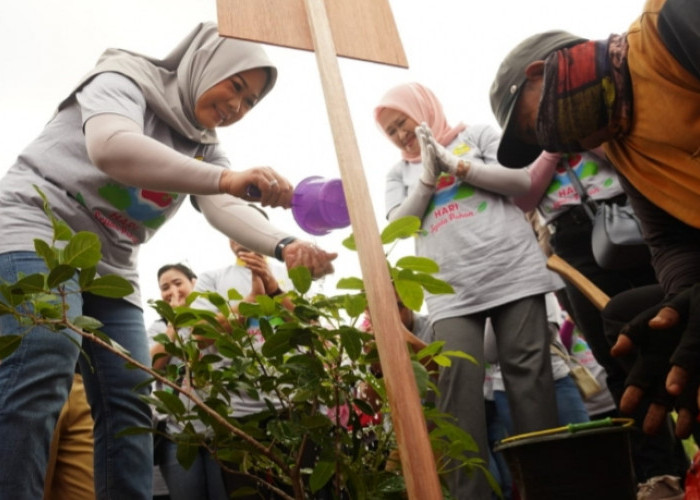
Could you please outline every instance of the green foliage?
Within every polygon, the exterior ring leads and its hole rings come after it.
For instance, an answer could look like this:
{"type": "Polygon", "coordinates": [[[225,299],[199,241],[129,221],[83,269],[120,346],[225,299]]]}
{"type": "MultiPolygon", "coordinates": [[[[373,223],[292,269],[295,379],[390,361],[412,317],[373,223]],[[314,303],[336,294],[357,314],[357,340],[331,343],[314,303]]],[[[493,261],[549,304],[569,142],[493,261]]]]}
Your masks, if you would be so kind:
{"type": "MultiPolygon", "coordinates": [[[[322,490],[333,499],[383,499],[404,498],[406,488],[399,468],[387,467],[389,456],[398,445],[391,425],[384,381],[376,372],[379,359],[372,335],[355,327],[368,306],[361,278],[342,278],[337,288],[355,292],[335,296],[307,295],[313,284],[307,268],[289,270],[294,289],[276,297],[258,296],[253,303],[240,302],[237,314],[230,311],[229,301],[242,299],[234,289],[225,298],[213,292],[191,294],[185,306],[173,308],[164,301],[155,301],[150,305],[180,333],[171,341],[166,334],[155,337],[169,355],[178,358],[178,365],[171,364],[159,372],[134,362],[99,331],[102,325],[97,319],[81,316],[70,320],[66,312],[66,295],[85,291],[117,299],[132,292],[131,284],[116,276],[97,277],[96,268],[102,253],[98,236],[84,232],[73,234],[63,222],[55,218],[46,202],[44,208],[55,230],[52,243],[36,240],[35,249],[46,263],[49,272],[22,277],[15,283],[0,283],[0,314],[12,314],[29,325],[43,325],[55,330],[70,329],[122,355],[127,362],[150,373],[166,390],[156,390],[145,400],[157,410],[182,425],[183,431],[170,437],[178,444],[178,460],[186,467],[191,464],[200,445],[208,448],[227,471],[252,478],[286,498],[312,498],[322,490]],[[242,418],[234,416],[237,398],[242,395],[265,403],[267,410],[242,418]],[[254,342],[249,325],[257,322],[264,343],[254,342]],[[203,422],[207,432],[196,432],[194,422],[203,422]],[[183,375],[193,390],[181,391],[183,375]],[[220,315],[198,305],[204,300],[220,315]]],[[[431,426],[430,437],[441,472],[458,466],[486,474],[498,490],[483,463],[464,454],[477,449],[473,440],[430,404],[424,403],[425,415],[431,426]]],[[[388,266],[400,299],[410,308],[420,310],[425,290],[434,293],[451,293],[451,286],[431,276],[438,270],[434,262],[416,257],[405,257],[388,266]]],[[[435,376],[426,366],[448,366],[454,356],[474,359],[463,353],[443,352],[441,343],[432,343],[417,354],[411,353],[413,370],[422,398],[436,391],[435,376]]],[[[381,234],[384,245],[416,235],[421,223],[414,217],[393,222],[381,234]]],[[[23,336],[0,336],[0,359],[9,355],[19,346],[23,336]]],[[[127,432],[157,432],[153,429],[133,429],[127,432]]],[[[343,244],[354,247],[352,236],[343,244]]]]}

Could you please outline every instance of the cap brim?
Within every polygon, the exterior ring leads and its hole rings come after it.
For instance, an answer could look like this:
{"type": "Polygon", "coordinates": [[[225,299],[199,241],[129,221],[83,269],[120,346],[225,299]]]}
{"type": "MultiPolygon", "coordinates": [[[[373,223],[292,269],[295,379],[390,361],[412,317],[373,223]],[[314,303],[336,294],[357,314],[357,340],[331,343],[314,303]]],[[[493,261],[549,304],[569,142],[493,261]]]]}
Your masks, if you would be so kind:
{"type": "Polygon", "coordinates": [[[497,152],[497,159],[500,165],[510,168],[522,168],[532,163],[539,155],[543,150],[542,146],[525,143],[516,137],[514,124],[512,118],[513,111],[515,107],[516,97],[513,102],[506,118],[506,123],[497,152]]]}

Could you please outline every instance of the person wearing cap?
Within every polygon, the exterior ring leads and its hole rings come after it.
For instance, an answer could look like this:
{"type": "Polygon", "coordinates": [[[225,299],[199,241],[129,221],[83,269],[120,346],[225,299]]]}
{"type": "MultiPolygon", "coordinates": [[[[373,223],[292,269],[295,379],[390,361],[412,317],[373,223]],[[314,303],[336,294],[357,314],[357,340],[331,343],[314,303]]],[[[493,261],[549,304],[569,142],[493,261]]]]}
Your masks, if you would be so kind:
{"type": "MultiPolygon", "coordinates": [[[[488,463],[489,453],[483,388],[484,380],[484,334],[486,318],[491,318],[497,340],[498,357],[506,386],[516,432],[523,433],[556,427],[558,420],[551,360],[545,294],[564,287],[559,277],[546,268],[545,259],[534,234],[522,211],[515,206],[510,197],[526,193],[530,183],[528,172],[508,169],[498,165],[495,155],[499,134],[493,126],[481,124],[448,124],[441,103],[430,89],[416,81],[391,88],[381,98],[374,111],[375,121],[384,135],[400,151],[401,157],[387,172],[385,191],[387,218],[392,220],[409,215],[421,218],[422,234],[415,239],[415,254],[432,260],[440,266],[436,276],[453,286],[455,294],[426,294],[426,302],[435,340],[445,342],[444,349],[466,352],[479,362],[455,358],[449,367],[442,367],[439,372],[437,405],[440,410],[455,417],[459,426],[473,438],[479,448],[475,455],[488,463]]],[[[445,476],[448,488],[455,498],[480,500],[490,498],[490,487],[482,474],[456,469],[445,476]]]]}
{"type": "MultiPolygon", "coordinates": [[[[612,34],[607,40],[592,41],[561,31],[551,31],[531,36],[513,49],[500,65],[490,91],[491,107],[504,132],[498,151],[499,161],[505,166],[518,168],[531,164],[542,151],[574,153],[602,146],[621,177],[620,181],[642,225],[643,233],[652,253],[652,263],[667,301],[700,282],[700,159],[698,153],[700,130],[700,4],[692,0],[647,0],[642,14],[623,35],[612,34]]],[[[630,409],[637,405],[642,389],[629,386],[622,401],[622,408],[630,409]]],[[[628,353],[632,346],[623,334],[618,340],[617,354],[628,353]]],[[[674,322],[700,316],[696,306],[674,322]]],[[[666,370],[657,369],[650,377],[666,375],[666,370]]],[[[657,419],[648,430],[658,427],[664,419],[657,419]]],[[[684,370],[695,370],[696,366],[684,366],[684,370]]]]}

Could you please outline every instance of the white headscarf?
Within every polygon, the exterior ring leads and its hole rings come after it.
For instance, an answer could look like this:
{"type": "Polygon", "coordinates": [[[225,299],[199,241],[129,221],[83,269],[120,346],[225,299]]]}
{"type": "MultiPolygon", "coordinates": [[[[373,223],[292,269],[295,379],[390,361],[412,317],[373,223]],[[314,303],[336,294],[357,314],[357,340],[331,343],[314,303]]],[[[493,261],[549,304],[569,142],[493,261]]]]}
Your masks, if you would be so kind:
{"type": "Polygon", "coordinates": [[[95,68],[87,74],[69,97],[60,104],[59,110],[70,102],[77,91],[99,73],[116,72],[131,78],[141,89],[150,108],[171,127],[184,136],[194,141],[205,144],[214,144],[218,141],[214,129],[203,129],[195,120],[194,107],[199,97],[211,87],[234,74],[256,68],[267,68],[269,76],[267,84],[260,95],[260,100],[270,91],[276,82],[277,70],[267,56],[261,45],[251,42],[219,36],[216,24],[209,22],[199,24],[165,59],[159,59],[120,49],[108,49],[101,56],[95,68]]]}

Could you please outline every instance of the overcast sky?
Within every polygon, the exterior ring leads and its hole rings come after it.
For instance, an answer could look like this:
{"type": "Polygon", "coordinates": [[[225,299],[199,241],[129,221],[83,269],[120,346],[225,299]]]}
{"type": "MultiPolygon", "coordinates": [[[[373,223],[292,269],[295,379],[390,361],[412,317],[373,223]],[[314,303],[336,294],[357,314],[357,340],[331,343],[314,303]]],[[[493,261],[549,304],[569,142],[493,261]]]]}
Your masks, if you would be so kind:
{"type": "MultiPolygon", "coordinates": [[[[409,64],[409,70],[353,60],[340,60],[341,73],[379,228],[385,226],[383,192],[384,172],[399,159],[398,152],[373,125],[372,110],[385,90],[398,83],[417,80],[433,89],[444,105],[449,123],[495,123],[488,100],[488,89],[501,58],[522,39],[541,30],[564,29],[591,39],[604,39],[611,33],[623,33],[641,10],[644,0],[589,0],[580,3],[563,0],[389,0],[409,64]]],[[[24,146],[35,137],[58,104],[107,47],[125,48],[162,58],[200,21],[216,21],[216,0],[5,0],[0,8],[0,108],[1,124],[0,175],[7,169],[24,146]]],[[[276,87],[243,122],[219,131],[220,140],[230,156],[234,169],[269,164],[295,183],[313,174],[331,178],[340,177],[315,57],[308,52],[269,46],[267,51],[280,70],[276,87]]],[[[142,249],[139,268],[144,299],[160,298],[155,273],[160,264],[183,261],[199,272],[226,265],[232,260],[226,239],[211,228],[188,204],[142,249]]],[[[325,293],[333,293],[338,278],[361,275],[356,254],[341,247],[339,242],[351,232],[349,228],[316,238],[297,228],[289,212],[278,209],[269,211],[273,222],[288,228],[296,235],[341,253],[334,274],[319,284],[325,293]]],[[[410,245],[397,248],[392,260],[413,250],[410,245]]],[[[146,305],[147,324],[155,318],[155,313],[146,305]]]]}

